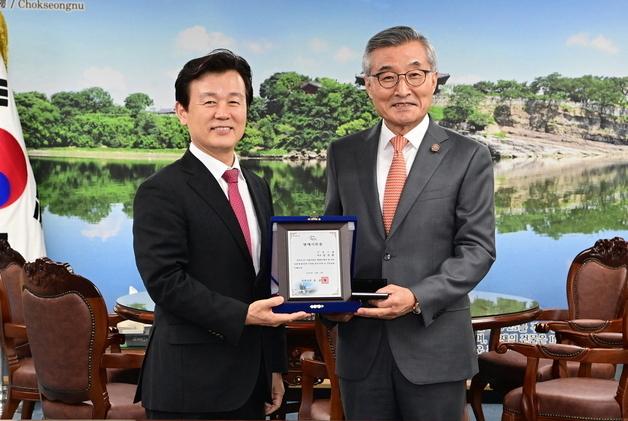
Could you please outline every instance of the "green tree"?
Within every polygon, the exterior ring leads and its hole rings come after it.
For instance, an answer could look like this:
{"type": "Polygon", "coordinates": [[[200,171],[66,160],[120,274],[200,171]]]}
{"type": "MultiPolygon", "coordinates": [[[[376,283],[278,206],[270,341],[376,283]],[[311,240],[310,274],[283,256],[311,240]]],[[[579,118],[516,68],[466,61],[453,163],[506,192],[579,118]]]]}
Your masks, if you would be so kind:
{"type": "Polygon", "coordinates": [[[341,125],[337,128],[335,132],[337,136],[341,137],[364,130],[372,126],[369,122],[365,121],[364,119],[358,118],[358,119],[350,121],[341,125]]]}
{"type": "Polygon", "coordinates": [[[105,113],[111,113],[115,108],[111,95],[103,89],[99,87],[92,87],[76,92],[62,92],[56,93],[51,96],[51,102],[58,107],[64,117],[71,116],[81,113],[94,113],[98,112],[105,113]]]}
{"type": "Polygon", "coordinates": [[[535,78],[533,82],[531,82],[530,87],[532,92],[542,97],[545,97],[552,100],[563,100],[568,98],[571,87],[571,83],[569,79],[562,76],[558,73],[553,73],[549,75],[535,78]]]}
{"type": "Polygon", "coordinates": [[[486,95],[491,95],[495,94],[494,89],[495,89],[495,85],[493,82],[489,81],[481,81],[474,84],[473,87],[477,90],[481,92],[486,95]]]}
{"type": "Polygon", "coordinates": [[[526,83],[520,83],[514,80],[498,80],[494,87],[493,92],[497,95],[503,100],[511,100],[517,98],[523,98],[528,97],[530,93],[526,83]]]}
{"type": "Polygon", "coordinates": [[[338,136],[338,128],[343,126],[339,133],[344,133],[353,128],[360,129],[375,124],[378,118],[364,90],[358,88],[351,84],[342,83],[330,78],[321,78],[312,80],[306,76],[293,72],[284,72],[275,74],[263,82],[260,88],[261,99],[255,100],[249,111],[249,125],[251,129],[246,133],[252,136],[251,143],[242,144],[242,148],[271,149],[322,150],[327,148],[328,143],[338,136]],[[313,91],[305,92],[303,86],[307,81],[314,85],[313,91]]]}
{"type": "Polygon", "coordinates": [[[61,114],[56,106],[49,101],[43,93],[35,92],[27,92],[23,93],[16,93],[15,98],[17,109],[20,117],[25,143],[27,147],[32,147],[36,148],[40,147],[59,146],[61,142],[61,137],[58,128],[62,121],[61,114]]]}
{"type": "Polygon", "coordinates": [[[600,118],[600,127],[604,128],[609,124],[611,119],[609,114],[611,114],[615,107],[622,105],[626,98],[622,91],[621,82],[621,78],[595,78],[593,82],[590,97],[591,101],[594,102],[597,107],[600,118]]]}
{"type": "Polygon", "coordinates": [[[97,112],[106,113],[112,111],[113,107],[113,99],[109,93],[100,87],[90,87],[79,92],[82,100],[81,106],[81,110],[85,112],[97,112]]]}
{"type": "Polygon", "coordinates": [[[157,148],[176,148],[180,149],[188,147],[189,141],[189,134],[186,126],[181,124],[176,116],[170,115],[161,115],[156,117],[154,121],[156,124],[157,130],[156,139],[157,148]]]}
{"type": "Polygon", "coordinates": [[[569,79],[562,76],[558,73],[553,73],[549,75],[535,78],[530,85],[531,92],[537,96],[530,98],[526,103],[525,107],[526,111],[529,115],[529,125],[535,129],[550,133],[554,131],[553,119],[559,114],[559,104],[569,97],[569,92],[571,92],[573,85],[569,79]]]}
{"type": "Polygon", "coordinates": [[[260,86],[260,97],[267,100],[266,109],[266,113],[282,115],[287,109],[286,104],[292,100],[294,94],[299,94],[303,93],[301,88],[302,84],[310,80],[308,77],[299,74],[295,72],[280,72],[274,74],[263,82],[260,86]]]}
{"type": "Polygon", "coordinates": [[[51,103],[57,107],[62,115],[65,117],[73,116],[81,111],[81,98],[79,92],[74,92],[64,91],[56,93],[51,96],[51,103]]]}
{"type": "Polygon", "coordinates": [[[470,85],[456,85],[449,99],[449,105],[445,107],[443,111],[444,115],[444,119],[443,121],[457,125],[468,121],[469,117],[475,112],[479,112],[478,107],[484,96],[479,90],[470,85]]]}
{"type": "Polygon", "coordinates": [[[86,113],[74,117],[68,127],[68,145],[80,147],[132,147],[134,138],[133,133],[134,123],[132,118],[128,115],[122,116],[99,113],[86,113]]]}
{"type": "Polygon", "coordinates": [[[246,128],[244,137],[239,141],[237,146],[240,154],[246,155],[250,155],[256,152],[260,152],[264,143],[263,134],[261,130],[253,123],[249,123],[246,128]]]}
{"type": "Polygon", "coordinates": [[[159,148],[160,144],[158,142],[159,129],[156,116],[154,114],[146,112],[141,112],[135,117],[134,121],[133,134],[135,139],[134,146],[142,148],[159,148]]]}
{"type": "Polygon", "coordinates": [[[478,110],[474,110],[468,117],[467,121],[472,127],[472,131],[480,131],[485,129],[489,124],[494,123],[494,119],[490,114],[482,112],[478,110]]]}
{"type": "Polygon", "coordinates": [[[248,115],[248,121],[257,121],[264,117],[266,114],[267,100],[263,98],[259,97],[254,97],[252,102],[247,111],[248,115]]]}
{"type": "Polygon", "coordinates": [[[147,94],[143,93],[132,93],[126,97],[124,101],[125,107],[127,109],[131,112],[132,115],[138,115],[141,111],[145,111],[148,107],[152,106],[154,102],[147,94]]]}
{"type": "Polygon", "coordinates": [[[586,75],[581,77],[577,78],[572,81],[571,89],[569,95],[569,100],[576,102],[586,105],[590,100],[589,96],[591,91],[593,87],[594,79],[592,75],[586,75]]]}

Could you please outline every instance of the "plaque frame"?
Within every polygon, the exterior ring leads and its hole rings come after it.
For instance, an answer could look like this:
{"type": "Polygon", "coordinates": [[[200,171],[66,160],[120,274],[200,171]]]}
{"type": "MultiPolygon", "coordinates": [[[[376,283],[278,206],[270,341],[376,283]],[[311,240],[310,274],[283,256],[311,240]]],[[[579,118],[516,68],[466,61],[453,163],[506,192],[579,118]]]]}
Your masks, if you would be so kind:
{"type": "Polygon", "coordinates": [[[279,295],[284,297],[284,303],[272,309],[277,313],[287,313],[299,311],[304,311],[310,313],[330,313],[355,312],[361,305],[360,301],[351,299],[351,287],[353,268],[354,251],[356,242],[357,217],[353,216],[322,216],[318,217],[296,216],[273,216],[271,220],[271,278],[279,295]],[[339,232],[340,266],[340,293],[334,296],[298,297],[291,293],[291,281],[289,277],[289,244],[288,237],[289,233],[297,231],[318,231],[335,231],[339,232]]]}

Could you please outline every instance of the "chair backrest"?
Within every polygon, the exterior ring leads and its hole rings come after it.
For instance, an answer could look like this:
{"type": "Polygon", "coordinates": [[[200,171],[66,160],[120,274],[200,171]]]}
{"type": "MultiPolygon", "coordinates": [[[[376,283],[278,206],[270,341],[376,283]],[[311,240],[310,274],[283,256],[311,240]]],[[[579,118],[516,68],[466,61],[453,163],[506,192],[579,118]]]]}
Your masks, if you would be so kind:
{"type": "Polygon", "coordinates": [[[331,388],[330,403],[330,420],[344,420],[344,412],[341,400],[339,382],[336,373],[336,355],[337,333],[337,326],[330,328],[321,322],[320,317],[315,320],[315,332],[318,345],[327,370],[331,388]]]}
{"type": "Polygon", "coordinates": [[[0,239],[0,309],[1,313],[0,336],[4,353],[8,359],[15,357],[20,358],[30,356],[30,351],[28,345],[28,341],[24,339],[5,337],[4,328],[5,323],[24,324],[24,320],[21,293],[25,275],[23,267],[25,260],[20,253],[11,248],[7,240],[0,239]]]}
{"type": "Polygon", "coordinates": [[[626,300],[628,296],[628,243],[620,237],[615,238],[598,240],[594,246],[579,253],[572,262],[567,279],[567,296],[569,308],[569,319],[595,319],[608,320],[621,318],[626,300]]]}
{"type": "Polygon", "coordinates": [[[44,400],[56,401],[71,405],[87,401],[92,401],[94,418],[104,418],[110,407],[109,399],[106,388],[106,373],[101,364],[102,356],[105,351],[108,331],[106,306],[98,289],[88,280],[71,272],[68,265],[56,263],[46,258],[25,265],[26,278],[23,293],[24,314],[33,358],[37,374],[40,391],[44,400]]]}

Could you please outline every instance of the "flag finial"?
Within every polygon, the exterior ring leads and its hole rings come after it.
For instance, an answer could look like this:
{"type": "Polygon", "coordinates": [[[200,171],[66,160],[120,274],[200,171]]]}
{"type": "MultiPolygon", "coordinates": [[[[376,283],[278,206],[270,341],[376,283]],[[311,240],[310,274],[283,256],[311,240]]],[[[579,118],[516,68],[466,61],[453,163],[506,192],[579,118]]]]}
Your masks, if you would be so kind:
{"type": "Polygon", "coordinates": [[[3,14],[0,10],[0,54],[5,64],[8,69],[8,32],[6,22],[4,18],[3,14]]]}

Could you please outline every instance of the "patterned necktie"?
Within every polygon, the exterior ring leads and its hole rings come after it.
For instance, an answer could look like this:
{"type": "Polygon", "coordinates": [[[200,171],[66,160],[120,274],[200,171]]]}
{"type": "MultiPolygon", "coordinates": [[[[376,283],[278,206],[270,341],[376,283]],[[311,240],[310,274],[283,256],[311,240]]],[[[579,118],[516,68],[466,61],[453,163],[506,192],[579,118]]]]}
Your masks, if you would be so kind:
{"type": "Polygon", "coordinates": [[[228,183],[228,196],[231,207],[238,221],[246,242],[250,254],[252,255],[252,251],[251,238],[245,209],[243,201],[239,192],[238,185],[239,170],[236,168],[227,170],[223,174],[222,178],[228,183]]]}
{"type": "Polygon", "coordinates": [[[394,156],[387,177],[385,187],[383,205],[383,219],[386,235],[390,232],[393,220],[396,210],[406,179],[406,168],[403,149],[409,141],[402,136],[396,136],[390,140],[394,149],[394,156]]]}

